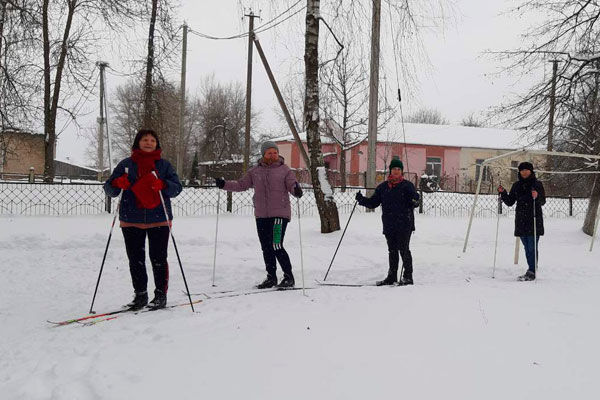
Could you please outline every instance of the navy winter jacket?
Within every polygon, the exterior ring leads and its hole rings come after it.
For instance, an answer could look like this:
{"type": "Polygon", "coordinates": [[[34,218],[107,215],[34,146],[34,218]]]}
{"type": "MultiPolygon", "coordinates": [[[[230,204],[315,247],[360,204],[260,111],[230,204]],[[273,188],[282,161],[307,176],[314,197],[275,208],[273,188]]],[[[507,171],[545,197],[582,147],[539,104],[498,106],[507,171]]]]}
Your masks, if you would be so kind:
{"type": "Polygon", "coordinates": [[[409,232],[415,230],[414,213],[414,209],[417,205],[420,197],[411,181],[404,180],[391,189],[387,181],[380,184],[370,198],[364,197],[359,201],[360,205],[373,209],[381,205],[382,209],[383,234],[391,234],[399,232],[409,232]]]}
{"type": "MultiPolygon", "coordinates": [[[[125,190],[122,197],[119,213],[119,217],[120,221],[135,223],[153,223],[166,221],[162,204],[152,209],[137,208],[136,199],[132,190],[125,190]]],[[[173,218],[170,199],[179,195],[182,190],[182,185],[173,167],[167,160],[160,159],[155,162],[156,172],[159,178],[165,182],[166,188],[161,190],[170,220],[174,219],[173,218]]],[[[124,168],[128,168],[128,178],[133,188],[137,180],[138,170],[137,164],[129,157],[123,160],[116,166],[111,175],[104,185],[104,189],[107,194],[112,197],[120,195],[121,189],[112,186],[112,181],[126,173],[124,168]]]]}

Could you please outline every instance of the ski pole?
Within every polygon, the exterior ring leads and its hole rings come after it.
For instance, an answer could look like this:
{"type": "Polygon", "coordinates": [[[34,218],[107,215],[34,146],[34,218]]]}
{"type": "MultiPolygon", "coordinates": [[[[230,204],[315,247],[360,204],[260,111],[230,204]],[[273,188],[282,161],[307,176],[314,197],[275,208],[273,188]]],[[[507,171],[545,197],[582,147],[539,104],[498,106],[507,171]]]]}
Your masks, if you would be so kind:
{"type": "Polygon", "coordinates": [[[215,283],[216,269],[217,247],[218,232],[219,222],[220,200],[220,194],[221,192],[219,188],[218,192],[217,203],[217,215],[216,222],[215,239],[214,243],[213,264],[212,286],[212,287],[216,287],[215,283]]]}
{"type": "Polygon", "coordinates": [[[493,270],[492,279],[496,278],[495,277],[495,272],[497,256],[498,238],[499,233],[500,211],[502,206],[501,199],[501,195],[499,192],[498,197],[497,219],[496,229],[495,242],[494,253],[493,266],[493,270]]]}
{"type": "Polygon", "coordinates": [[[533,198],[533,218],[534,238],[534,253],[535,267],[536,279],[537,277],[538,260],[537,247],[537,231],[536,210],[536,200],[537,199],[533,198]]]}
{"type": "Polygon", "coordinates": [[[354,205],[341,237],[334,254],[328,269],[323,280],[324,281],[326,281],[327,277],[332,266],[335,258],[340,246],[343,239],[348,226],[351,219],[358,203],[358,201],[355,201],[354,205]]]}
{"type": "Polygon", "coordinates": [[[300,250],[301,266],[301,270],[302,286],[303,296],[306,296],[305,289],[304,269],[303,256],[302,236],[301,223],[300,202],[300,198],[297,198],[297,213],[298,217],[299,235],[300,250]]]}
{"type": "MultiPolygon", "coordinates": [[[[117,216],[119,214],[122,196],[124,191],[122,188],[119,194],[118,203],[116,211],[114,215],[109,234],[102,261],[94,293],[92,302],[91,304],[89,313],[94,315],[93,307],[97,293],[98,288],[106,258],[113,231],[117,216]]],[[[125,174],[128,174],[128,169],[126,166],[125,170],[125,174]]]]}
{"type": "MultiPolygon", "coordinates": [[[[195,312],[193,304],[185,275],[180,257],[174,236],[172,230],[171,222],[169,219],[167,210],[163,196],[162,191],[158,191],[161,201],[161,202],[167,223],[168,223],[169,231],[174,247],[180,268],[182,276],[188,297],[191,308],[193,312],[195,312]]],[[[153,171],[154,176],[158,179],[158,177],[155,171],[153,171]]]]}

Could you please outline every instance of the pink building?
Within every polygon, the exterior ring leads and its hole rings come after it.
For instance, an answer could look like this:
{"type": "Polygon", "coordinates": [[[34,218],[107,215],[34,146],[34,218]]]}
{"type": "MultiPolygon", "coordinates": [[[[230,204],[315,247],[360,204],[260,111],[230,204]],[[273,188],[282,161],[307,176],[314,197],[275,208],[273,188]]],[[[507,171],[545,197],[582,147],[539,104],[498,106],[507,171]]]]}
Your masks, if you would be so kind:
{"type": "MultiPolygon", "coordinates": [[[[378,137],[376,167],[379,173],[378,180],[382,180],[392,158],[400,158],[405,166],[405,177],[416,183],[423,174],[436,176],[440,181],[454,179],[454,186],[472,166],[466,164],[470,162],[466,154],[476,149],[501,152],[519,147],[520,133],[510,130],[441,125],[413,124],[407,123],[403,133],[380,133],[378,137]]],[[[367,151],[368,143],[366,139],[345,151],[345,159],[347,179],[347,185],[354,186],[364,185],[364,174],[367,169],[367,151]]],[[[290,167],[301,170],[306,168],[295,141],[291,135],[276,139],[280,152],[290,167]]],[[[333,138],[322,136],[322,150],[326,167],[333,172],[333,176],[341,170],[341,147],[333,138]]],[[[301,138],[306,149],[306,140],[305,133],[301,133],[301,138]]],[[[339,179],[335,180],[334,185],[339,185],[339,179]]]]}

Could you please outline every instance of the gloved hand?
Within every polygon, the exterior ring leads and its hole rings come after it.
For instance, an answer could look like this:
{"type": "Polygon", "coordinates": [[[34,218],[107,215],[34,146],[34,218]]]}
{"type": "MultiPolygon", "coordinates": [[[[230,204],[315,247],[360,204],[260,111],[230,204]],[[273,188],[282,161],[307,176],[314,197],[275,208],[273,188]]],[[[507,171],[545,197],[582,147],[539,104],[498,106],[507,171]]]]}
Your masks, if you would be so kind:
{"type": "Polygon", "coordinates": [[[364,197],[360,191],[356,194],[355,198],[356,200],[356,201],[360,202],[364,197]]]}
{"type": "Polygon", "coordinates": [[[225,185],[225,180],[221,178],[215,178],[215,182],[217,187],[222,189],[225,185]]]}
{"type": "Polygon", "coordinates": [[[297,182],[296,183],[294,189],[294,196],[298,198],[301,198],[303,196],[303,192],[301,188],[297,182]]]}
{"type": "Polygon", "coordinates": [[[128,174],[126,173],[119,177],[114,179],[111,183],[112,186],[116,188],[121,188],[119,189],[127,190],[131,187],[131,183],[128,179],[128,174]]]}
{"type": "Polygon", "coordinates": [[[414,208],[418,208],[420,204],[420,199],[412,199],[411,202],[412,207],[414,208]]]}
{"type": "Polygon", "coordinates": [[[159,179],[157,179],[152,183],[151,187],[153,190],[158,192],[159,191],[166,188],[166,185],[164,181],[159,179]]]}

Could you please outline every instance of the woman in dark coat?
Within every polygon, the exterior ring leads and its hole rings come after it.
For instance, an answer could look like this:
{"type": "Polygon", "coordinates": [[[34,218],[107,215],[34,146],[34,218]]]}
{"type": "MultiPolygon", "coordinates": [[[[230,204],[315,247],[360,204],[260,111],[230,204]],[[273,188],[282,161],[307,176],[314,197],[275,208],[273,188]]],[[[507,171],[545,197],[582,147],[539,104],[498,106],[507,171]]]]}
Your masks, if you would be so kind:
{"type": "Polygon", "coordinates": [[[365,197],[358,191],[356,199],[360,205],[373,209],[381,205],[382,209],[383,235],[385,235],[388,247],[389,259],[389,268],[387,277],[383,280],[375,283],[379,286],[395,284],[398,280],[399,285],[413,285],[413,268],[412,257],[409,247],[411,235],[415,229],[414,214],[414,209],[419,203],[419,196],[413,184],[403,178],[403,163],[398,159],[393,159],[389,165],[390,174],[387,181],[380,184],[370,198],[365,197]],[[399,261],[399,252],[402,259],[403,267],[403,274],[399,281],[397,276],[399,261]]]}
{"type": "Polygon", "coordinates": [[[132,309],[140,309],[148,304],[147,282],[148,280],[145,263],[145,243],[148,236],[149,252],[155,284],[154,298],[150,303],[151,308],[157,309],[166,307],[169,276],[169,269],[167,259],[167,250],[172,217],[170,198],[176,197],[183,189],[175,170],[169,162],[161,158],[161,149],[157,134],[152,130],[140,130],[134,140],[131,156],[121,161],[116,167],[104,185],[105,192],[112,197],[116,197],[123,191],[119,211],[119,218],[125,242],[134,291],[134,300],[126,306],[132,309]],[[163,195],[168,217],[167,221],[159,192],[163,195]]]}
{"type": "Polygon", "coordinates": [[[518,166],[519,172],[518,181],[512,185],[510,192],[508,192],[501,186],[498,187],[498,191],[501,195],[502,201],[508,206],[513,206],[516,201],[515,226],[514,235],[520,238],[525,250],[528,266],[528,271],[518,279],[529,281],[535,279],[536,275],[538,255],[536,252],[540,236],[544,234],[543,214],[542,207],[546,201],[544,188],[541,182],[536,178],[533,165],[528,162],[523,162],[518,166]],[[535,224],[536,228],[534,233],[534,203],[535,205],[535,224]]]}

